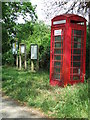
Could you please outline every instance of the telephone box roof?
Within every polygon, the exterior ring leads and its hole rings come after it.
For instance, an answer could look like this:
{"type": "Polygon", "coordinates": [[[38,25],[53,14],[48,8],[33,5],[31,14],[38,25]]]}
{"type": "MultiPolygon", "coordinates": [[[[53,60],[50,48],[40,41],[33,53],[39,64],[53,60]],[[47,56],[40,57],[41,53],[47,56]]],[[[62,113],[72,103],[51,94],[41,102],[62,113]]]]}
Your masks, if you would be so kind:
{"type": "Polygon", "coordinates": [[[68,19],[69,18],[70,19],[75,18],[81,20],[79,21],[83,20],[81,21],[85,21],[87,20],[83,17],[75,14],[61,14],[63,15],[59,15],[53,18],[52,20],[55,20],[61,18],[68,19]]]}

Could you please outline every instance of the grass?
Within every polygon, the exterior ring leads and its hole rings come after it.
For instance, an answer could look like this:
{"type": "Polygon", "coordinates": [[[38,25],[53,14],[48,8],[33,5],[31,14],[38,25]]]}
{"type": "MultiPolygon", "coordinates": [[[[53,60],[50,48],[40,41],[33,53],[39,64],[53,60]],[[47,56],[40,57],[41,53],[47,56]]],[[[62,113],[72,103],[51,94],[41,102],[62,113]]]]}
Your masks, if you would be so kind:
{"type": "Polygon", "coordinates": [[[2,72],[2,87],[4,92],[9,96],[16,100],[20,100],[22,102],[26,102],[28,106],[32,106],[36,108],[39,108],[46,114],[50,117],[63,118],[69,117],[70,118],[87,118],[88,116],[88,101],[89,103],[88,94],[88,84],[85,82],[84,84],[80,83],[76,85],[70,86],[65,87],[67,88],[62,88],[57,86],[55,87],[51,87],[49,84],[49,73],[45,71],[40,71],[33,73],[29,71],[23,71],[25,70],[20,71],[14,68],[3,67],[2,72]]]}

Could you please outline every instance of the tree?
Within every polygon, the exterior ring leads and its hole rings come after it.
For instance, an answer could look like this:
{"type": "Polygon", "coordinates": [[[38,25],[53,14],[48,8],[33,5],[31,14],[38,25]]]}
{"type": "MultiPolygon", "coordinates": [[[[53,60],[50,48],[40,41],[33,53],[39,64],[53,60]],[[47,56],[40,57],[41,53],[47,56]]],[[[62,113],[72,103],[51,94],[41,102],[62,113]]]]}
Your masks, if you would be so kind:
{"type": "Polygon", "coordinates": [[[44,68],[48,69],[49,68],[50,54],[50,27],[46,25],[42,22],[40,21],[41,22],[36,22],[33,27],[33,33],[29,35],[29,36],[25,42],[27,46],[27,52],[28,56],[27,56],[29,59],[30,62],[30,46],[32,43],[37,44],[38,44],[39,50],[39,59],[40,67],[46,69],[44,68]]]}
{"type": "Polygon", "coordinates": [[[18,42],[20,42],[18,43],[26,41],[29,36],[33,34],[34,28],[33,28],[35,23],[32,22],[34,21],[30,21],[28,22],[24,23],[26,24],[19,24],[15,26],[15,28],[17,31],[16,38],[18,38],[18,42]]]}
{"type": "Polygon", "coordinates": [[[10,46],[12,40],[16,38],[15,37],[17,33],[16,25],[16,21],[20,15],[22,15],[24,20],[27,21],[28,21],[27,17],[27,13],[29,15],[32,21],[35,21],[37,19],[37,15],[35,13],[35,8],[37,7],[33,7],[31,3],[32,2],[22,2],[24,3],[20,2],[7,2],[9,3],[3,2],[2,5],[2,21],[3,19],[2,28],[2,52],[4,53],[8,51],[11,47],[10,46]]]}
{"type": "Polygon", "coordinates": [[[23,25],[24,24],[18,24],[16,27],[17,31],[17,35],[16,35],[18,39],[18,41],[23,43],[23,41],[26,45],[27,55],[27,59],[29,65],[30,63],[30,46],[32,43],[37,44],[38,44],[39,50],[39,59],[40,67],[46,69],[44,68],[49,68],[50,52],[50,27],[46,25],[41,21],[33,23],[32,20],[31,22],[27,22],[23,25]]]}
{"type": "Polygon", "coordinates": [[[57,15],[68,13],[77,14],[84,16],[84,17],[88,14],[90,16],[89,10],[90,6],[90,1],[88,2],[84,2],[86,0],[83,0],[83,3],[82,1],[76,1],[78,0],[71,1],[73,0],[65,1],[60,0],[56,1],[58,0],[54,0],[48,1],[50,0],[44,0],[43,3],[44,7],[43,10],[45,14],[46,18],[47,21],[51,19],[49,18],[52,18],[57,15]]]}
{"type": "MultiPolygon", "coordinates": [[[[13,64],[13,58],[11,50],[12,46],[12,42],[15,41],[16,37],[19,37],[17,33],[18,33],[17,25],[18,23],[16,22],[18,18],[20,15],[23,16],[24,21],[25,19],[25,24],[27,21],[31,21],[35,22],[37,18],[37,16],[35,12],[35,10],[36,6],[32,6],[31,2],[2,2],[2,60],[3,64],[7,63],[11,64],[11,61],[13,64]],[[28,20],[27,16],[28,14],[29,18],[28,20]]],[[[22,35],[23,37],[23,34],[22,35]]]]}

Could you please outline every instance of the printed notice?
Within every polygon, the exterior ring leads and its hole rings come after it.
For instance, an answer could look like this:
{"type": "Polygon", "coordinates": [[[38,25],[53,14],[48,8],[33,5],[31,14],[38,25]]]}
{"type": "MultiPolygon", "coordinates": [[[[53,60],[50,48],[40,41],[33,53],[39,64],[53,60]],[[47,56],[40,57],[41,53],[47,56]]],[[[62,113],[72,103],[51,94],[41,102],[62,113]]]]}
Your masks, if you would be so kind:
{"type": "Polygon", "coordinates": [[[38,50],[37,45],[31,45],[31,59],[37,59],[37,54],[38,50]]]}
{"type": "Polygon", "coordinates": [[[56,36],[61,35],[62,29],[58,29],[60,30],[54,30],[54,36],[56,36]]]}

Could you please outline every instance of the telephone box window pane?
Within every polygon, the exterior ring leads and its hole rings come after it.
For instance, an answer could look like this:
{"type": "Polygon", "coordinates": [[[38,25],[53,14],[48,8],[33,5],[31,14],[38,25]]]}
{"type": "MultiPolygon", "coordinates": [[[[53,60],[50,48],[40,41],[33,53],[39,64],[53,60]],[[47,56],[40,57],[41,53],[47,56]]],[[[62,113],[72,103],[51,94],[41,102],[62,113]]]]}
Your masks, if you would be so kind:
{"type": "Polygon", "coordinates": [[[81,37],[78,37],[74,36],[74,42],[81,42],[81,37]]]}
{"type": "Polygon", "coordinates": [[[74,43],[74,48],[77,48],[77,43],[74,43]]]}
{"type": "Polygon", "coordinates": [[[55,36],[55,41],[60,41],[61,43],[61,35],[59,36],[55,36]]]}
{"type": "Polygon", "coordinates": [[[74,30],[74,35],[81,35],[82,33],[82,31],[80,30],[74,30]]]}
{"type": "Polygon", "coordinates": [[[77,48],[81,48],[81,43],[78,43],[77,48]]]}
{"type": "Polygon", "coordinates": [[[60,66],[61,64],[61,62],[54,62],[54,66],[60,66]]]}
{"type": "Polygon", "coordinates": [[[61,60],[61,56],[54,56],[55,58],[55,60],[61,60]]]}
{"type": "Polygon", "coordinates": [[[61,48],[61,43],[55,43],[55,47],[60,48],[61,48]]]}
{"type": "Polygon", "coordinates": [[[80,80],[80,76],[73,76],[73,80],[80,80]]]}
{"type": "MultiPolygon", "coordinates": [[[[54,50],[54,53],[57,54],[61,54],[61,50],[54,50]]],[[[63,50],[62,51],[63,53],[63,50]]]]}
{"type": "Polygon", "coordinates": [[[81,56],[74,56],[73,54],[73,61],[80,61],[81,56]]]}
{"type": "Polygon", "coordinates": [[[80,62],[73,62],[73,67],[80,67],[80,62]]]}
{"type": "Polygon", "coordinates": [[[77,42],[77,38],[78,37],[74,36],[74,42],[77,42]]]}
{"type": "Polygon", "coordinates": [[[81,54],[81,50],[74,49],[73,52],[73,54],[81,54]]]}
{"type": "MultiPolygon", "coordinates": [[[[73,61],[80,61],[81,57],[82,56],[75,56],[77,55],[74,56],[73,54],[73,61]]],[[[72,61],[72,57],[71,55],[71,59],[72,61]]]]}
{"type": "Polygon", "coordinates": [[[60,80],[60,75],[54,74],[54,79],[56,79],[60,80]]]}
{"type": "Polygon", "coordinates": [[[78,69],[73,69],[73,73],[78,73],[78,69]]]}
{"type": "Polygon", "coordinates": [[[78,42],[81,42],[81,38],[78,37],[78,42]]]}
{"type": "Polygon", "coordinates": [[[55,21],[54,20],[53,25],[62,24],[66,23],[66,20],[58,20],[60,21],[55,21]]]}
{"type": "Polygon", "coordinates": [[[54,68],[54,72],[56,73],[60,73],[60,68],[54,68]]]}
{"type": "Polygon", "coordinates": [[[80,68],[74,68],[73,71],[74,74],[80,75],[80,68]]]}
{"type": "Polygon", "coordinates": [[[81,48],[81,43],[74,43],[74,48],[81,48]]]}

